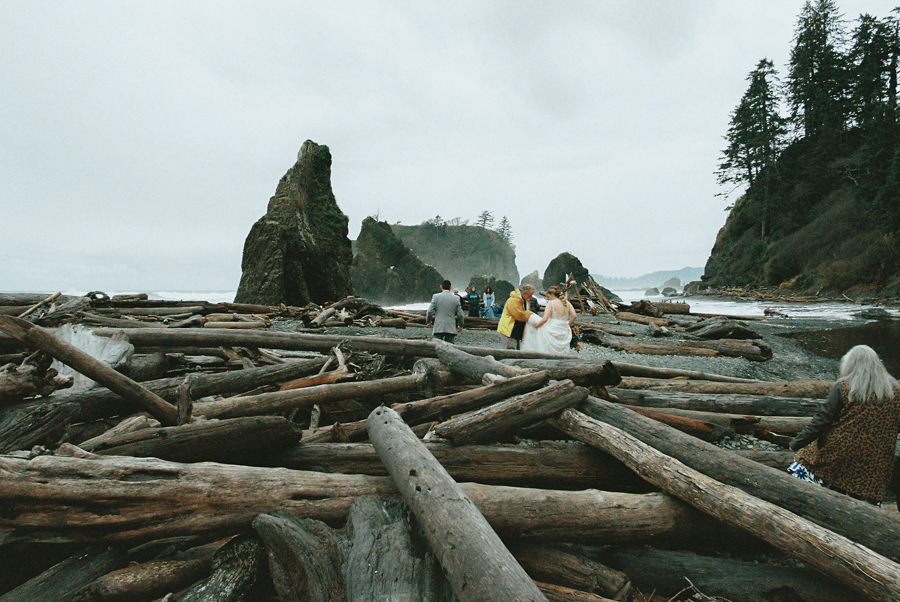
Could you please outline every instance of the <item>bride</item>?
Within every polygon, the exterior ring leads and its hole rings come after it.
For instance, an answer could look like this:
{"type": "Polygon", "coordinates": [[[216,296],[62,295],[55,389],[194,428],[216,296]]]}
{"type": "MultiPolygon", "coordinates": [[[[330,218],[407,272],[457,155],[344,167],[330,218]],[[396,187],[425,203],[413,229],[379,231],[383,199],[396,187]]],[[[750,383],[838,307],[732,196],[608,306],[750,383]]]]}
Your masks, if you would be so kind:
{"type": "Polygon", "coordinates": [[[562,354],[568,352],[572,335],[571,324],[576,320],[576,314],[574,308],[561,294],[559,286],[551,286],[545,293],[547,301],[542,319],[533,313],[526,324],[520,349],[555,354],[562,354]]]}

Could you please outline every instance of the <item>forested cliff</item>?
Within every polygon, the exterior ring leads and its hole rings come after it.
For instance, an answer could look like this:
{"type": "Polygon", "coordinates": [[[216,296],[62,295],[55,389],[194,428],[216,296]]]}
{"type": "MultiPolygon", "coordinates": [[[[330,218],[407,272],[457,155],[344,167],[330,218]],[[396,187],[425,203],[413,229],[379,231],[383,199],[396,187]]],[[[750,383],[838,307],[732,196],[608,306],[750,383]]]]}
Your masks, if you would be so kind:
{"type": "Polygon", "coordinates": [[[505,280],[517,285],[519,280],[515,259],[515,251],[510,242],[510,234],[501,228],[499,232],[479,225],[455,224],[436,220],[429,220],[419,225],[409,226],[396,224],[392,226],[394,234],[423,262],[432,266],[453,284],[453,288],[464,289],[473,276],[492,276],[499,280],[505,280]]]}
{"type": "Polygon", "coordinates": [[[834,0],[808,1],[800,13],[783,86],[772,63],[764,58],[748,76],[749,87],[733,113],[717,175],[721,184],[742,190],[716,240],[702,278],[705,284],[775,286],[806,291],[837,291],[896,295],[900,290],[900,129],[896,90],[900,40],[897,11],[886,17],[863,15],[849,22],[842,17],[834,0]]]}

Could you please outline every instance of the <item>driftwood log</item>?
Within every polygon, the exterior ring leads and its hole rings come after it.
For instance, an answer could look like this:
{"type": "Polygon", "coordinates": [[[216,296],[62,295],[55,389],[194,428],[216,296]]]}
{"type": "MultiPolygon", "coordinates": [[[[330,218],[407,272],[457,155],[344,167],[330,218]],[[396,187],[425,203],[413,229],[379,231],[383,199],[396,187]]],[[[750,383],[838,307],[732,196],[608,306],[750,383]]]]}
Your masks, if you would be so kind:
{"type": "Polygon", "coordinates": [[[619,428],[660,451],[721,482],[740,488],[754,496],[773,503],[841,534],[868,547],[873,550],[896,561],[900,560],[900,542],[892,535],[900,531],[900,517],[895,513],[888,513],[867,503],[813,484],[803,482],[784,472],[699,440],[646,417],[640,416],[626,407],[590,397],[580,408],[591,417],[619,428]]]}
{"type": "MultiPolygon", "coordinates": [[[[28,458],[0,456],[0,531],[24,541],[129,541],[240,530],[249,526],[256,515],[280,508],[300,518],[314,518],[331,523],[345,521],[351,502],[362,496],[397,497],[397,488],[389,478],[207,463],[183,464],[148,458],[118,457],[70,457],[57,455],[28,458]]],[[[554,539],[559,541],[610,542],[646,540],[662,536],[683,536],[709,526],[694,511],[663,493],[635,494],[596,491],[563,491],[462,483],[462,489],[501,534],[532,539],[554,539]]]]}
{"type": "Polygon", "coordinates": [[[699,371],[654,367],[615,361],[614,365],[619,374],[623,377],[643,377],[657,379],[667,379],[684,378],[692,380],[697,380],[721,382],[744,383],[760,383],[761,381],[750,379],[721,375],[699,371]]]}
{"type": "Polygon", "coordinates": [[[378,396],[420,389],[425,379],[424,375],[410,375],[369,381],[320,385],[296,389],[236,397],[232,397],[221,400],[195,403],[193,409],[194,415],[210,418],[230,418],[287,411],[295,409],[310,410],[313,405],[348,399],[378,396]]]}
{"type": "MultiPolygon", "coordinates": [[[[640,489],[641,480],[611,456],[579,442],[540,441],[530,445],[508,444],[474,445],[455,446],[445,443],[425,443],[429,451],[456,481],[488,484],[574,490],[590,488],[605,490],[640,489]]],[[[333,473],[385,476],[387,471],[371,444],[358,443],[336,444],[311,444],[302,442],[274,458],[272,464],[293,469],[333,473]]]]}
{"type": "Polygon", "coordinates": [[[259,581],[261,569],[265,566],[265,550],[256,538],[244,535],[236,537],[221,547],[215,554],[212,561],[212,574],[207,579],[195,584],[179,595],[178,602],[243,602],[250,598],[259,581]]]}
{"type": "Polygon", "coordinates": [[[587,390],[576,386],[570,381],[554,382],[539,390],[517,396],[511,399],[498,402],[484,408],[456,417],[437,425],[434,429],[435,435],[450,440],[456,445],[460,445],[502,440],[509,434],[521,428],[538,422],[566,408],[574,406],[584,400],[588,394],[587,390]]]}
{"type": "Polygon", "coordinates": [[[520,368],[545,371],[552,380],[570,380],[579,386],[615,386],[622,380],[615,363],[607,360],[560,359],[554,360],[530,359],[506,359],[501,363],[520,368]]]}
{"type": "Polygon", "coordinates": [[[22,341],[38,348],[79,372],[114,391],[130,402],[147,411],[162,423],[168,425],[177,424],[177,411],[174,406],[129,378],[117,372],[105,363],[98,360],[74,346],[60,339],[45,329],[18,318],[0,315],[0,329],[22,341]]]}
{"type": "Polygon", "coordinates": [[[312,600],[426,600],[438,602],[449,602],[454,599],[448,583],[440,574],[440,568],[414,521],[410,518],[408,507],[400,500],[387,500],[366,497],[352,503],[345,529],[338,531],[321,522],[310,519],[297,519],[283,512],[259,515],[253,524],[269,551],[270,567],[277,594],[284,602],[312,600]]]}
{"type": "Polygon", "coordinates": [[[94,580],[123,566],[128,560],[123,551],[111,548],[88,548],[55,565],[41,574],[0,597],[0,602],[31,602],[47,600],[70,602],[94,580]]]}
{"type": "MultiPolygon", "coordinates": [[[[401,415],[406,423],[413,426],[432,421],[449,419],[452,415],[473,410],[513,396],[536,390],[547,384],[549,378],[545,372],[536,372],[530,374],[502,380],[489,385],[448,395],[413,401],[394,404],[390,408],[401,415]]],[[[339,429],[345,442],[363,440],[367,436],[365,420],[342,424],[339,429]]],[[[335,430],[334,426],[329,426],[304,435],[304,442],[326,442],[334,440],[335,430]]]]}
{"type": "MultiPolygon", "coordinates": [[[[165,347],[210,347],[225,346],[326,352],[343,342],[347,349],[401,356],[424,357],[436,358],[435,342],[429,341],[385,338],[370,336],[347,336],[267,331],[235,331],[228,329],[98,329],[93,332],[99,336],[112,336],[119,332],[123,333],[136,348],[165,347]]],[[[457,346],[471,355],[485,356],[490,355],[496,359],[519,358],[546,359],[558,359],[559,356],[529,351],[457,346]]]]}
{"type": "Polygon", "coordinates": [[[68,425],[79,414],[79,405],[72,403],[44,403],[33,407],[13,410],[0,417],[0,453],[5,453],[16,450],[29,449],[36,445],[47,445],[53,447],[60,441],[68,425]]]}
{"type": "Polygon", "coordinates": [[[528,370],[502,364],[490,356],[478,356],[470,354],[455,346],[436,339],[435,348],[437,359],[451,371],[465,376],[480,383],[486,374],[492,374],[504,377],[510,377],[519,376],[528,372],[528,370]]]}
{"type": "Polygon", "coordinates": [[[104,439],[100,444],[81,444],[82,449],[98,454],[141,457],[153,457],[178,462],[191,462],[210,461],[254,464],[270,454],[275,454],[299,441],[301,434],[300,427],[279,416],[254,416],[224,420],[206,420],[173,427],[147,428],[104,439]]]}
{"type": "Polygon", "coordinates": [[[620,389],[638,389],[669,392],[682,392],[693,393],[757,395],[826,399],[834,383],[830,381],[804,381],[733,383],[696,380],[663,380],[651,378],[635,377],[625,377],[615,386],[620,389]]]}
{"type": "MultiPolygon", "coordinates": [[[[193,374],[191,382],[191,395],[195,400],[212,395],[230,394],[252,390],[318,372],[327,361],[326,357],[311,359],[303,359],[270,366],[211,374],[193,374]]],[[[75,395],[53,395],[58,401],[75,402],[81,406],[80,419],[84,421],[123,414],[122,397],[108,389],[101,388],[75,395]]],[[[173,403],[177,402],[177,390],[184,382],[184,377],[174,377],[145,382],[141,385],[166,400],[173,403]]]]}
{"type": "Polygon", "coordinates": [[[557,548],[535,544],[520,544],[512,547],[511,551],[522,566],[534,580],[568,586],[576,590],[599,595],[616,600],[626,600],[633,588],[627,575],[584,556],[572,554],[557,548]]]}
{"type": "Polygon", "coordinates": [[[900,600],[900,565],[850,540],[780,507],[750,495],[735,487],[725,485],[664,454],[618,428],[591,418],[575,410],[565,410],[556,423],[560,429],[615,456],[644,478],[697,508],[731,525],[744,529],[853,589],[875,600],[886,602],[900,600]]]}
{"type": "Polygon", "coordinates": [[[414,514],[457,597],[462,601],[485,602],[495,600],[546,601],[545,597],[517,562],[485,518],[458,485],[397,414],[388,408],[380,407],[371,413],[368,421],[369,437],[404,499],[414,514]]]}
{"type": "Polygon", "coordinates": [[[678,409],[764,416],[791,416],[812,417],[822,405],[822,400],[815,399],[760,395],[720,394],[689,393],[623,389],[616,388],[609,391],[611,397],[617,402],[628,405],[652,408],[678,409]]]}
{"type": "Polygon", "coordinates": [[[73,380],[71,376],[60,377],[56,370],[51,368],[52,358],[42,353],[33,354],[18,365],[11,363],[4,365],[0,364],[0,404],[8,404],[17,400],[38,395],[47,396],[58,390],[67,388],[72,386],[73,380]]]}
{"type": "Polygon", "coordinates": [[[782,566],[774,564],[700,555],[693,552],[665,550],[646,547],[626,547],[602,550],[599,554],[600,558],[611,566],[634,576],[635,584],[645,591],[655,590],[668,598],[683,590],[687,586],[686,576],[696,588],[717,600],[728,600],[734,602],[766,602],[791,600],[798,602],[846,602],[859,599],[861,594],[808,568],[782,566]]]}
{"type": "Polygon", "coordinates": [[[682,340],[664,344],[637,343],[615,340],[610,340],[610,346],[614,349],[636,354],[659,355],[687,355],[712,357],[716,356],[737,357],[743,358],[753,361],[765,361],[772,358],[772,352],[770,348],[762,343],[733,339],[722,339],[717,341],[695,340],[682,340]]]}

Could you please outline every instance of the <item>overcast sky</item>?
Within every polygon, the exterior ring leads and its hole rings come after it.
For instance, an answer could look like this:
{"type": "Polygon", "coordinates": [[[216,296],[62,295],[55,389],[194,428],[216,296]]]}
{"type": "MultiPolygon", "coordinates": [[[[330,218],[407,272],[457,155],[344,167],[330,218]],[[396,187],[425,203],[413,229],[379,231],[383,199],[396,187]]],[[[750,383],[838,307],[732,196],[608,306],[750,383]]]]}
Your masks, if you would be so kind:
{"type": "MultiPolygon", "coordinates": [[[[0,291],[88,291],[127,292],[236,290],[244,240],[306,139],[331,147],[333,189],[354,239],[368,214],[393,223],[416,224],[436,216],[473,221],[485,209],[511,221],[520,275],[543,270],[563,250],[575,254],[591,272],[609,276],[638,276],[648,272],[704,265],[727,214],[714,177],[730,115],[747,87],[746,77],[760,59],[769,57],[783,77],[802,0],[453,1],[449,2],[396,1],[72,1],[6,0],[0,10],[0,291]]],[[[885,18],[899,0],[837,0],[848,21],[865,12],[885,18]]]]}

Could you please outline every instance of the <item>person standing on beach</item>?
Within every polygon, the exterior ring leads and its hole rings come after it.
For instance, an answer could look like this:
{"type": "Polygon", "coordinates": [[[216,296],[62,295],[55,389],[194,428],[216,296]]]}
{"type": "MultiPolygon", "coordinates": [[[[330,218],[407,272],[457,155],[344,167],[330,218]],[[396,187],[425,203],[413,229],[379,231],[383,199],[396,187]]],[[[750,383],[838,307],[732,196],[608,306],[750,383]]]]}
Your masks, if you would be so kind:
{"type": "Polygon", "coordinates": [[[451,284],[449,280],[444,280],[441,284],[441,292],[434,294],[426,314],[426,325],[433,325],[433,336],[452,344],[456,336],[461,330],[464,325],[465,317],[462,310],[460,297],[451,290],[451,284]]]}
{"type": "Polygon", "coordinates": [[[468,312],[469,317],[478,317],[479,315],[480,296],[474,286],[472,286],[467,288],[468,312]]]}
{"type": "Polygon", "coordinates": [[[500,335],[502,348],[513,349],[518,349],[520,340],[522,340],[526,322],[533,313],[539,310],[537,301],[533,299],[535,288],[529,284],[525,284],[518,290],[511,291],[509,298],[506,302],[497,329],[500,335]]]}

